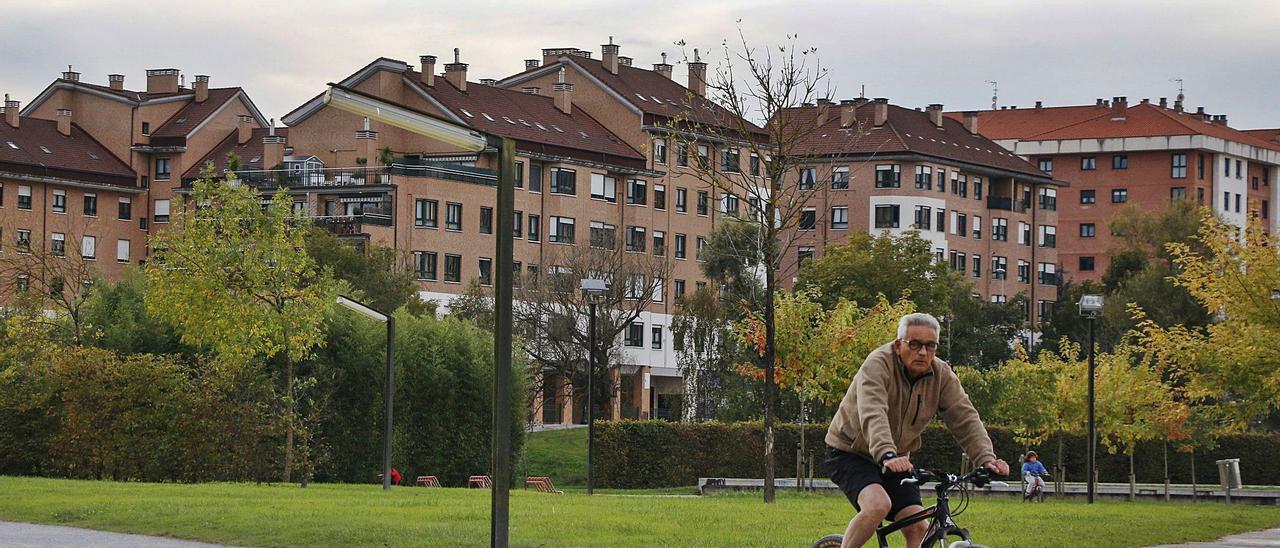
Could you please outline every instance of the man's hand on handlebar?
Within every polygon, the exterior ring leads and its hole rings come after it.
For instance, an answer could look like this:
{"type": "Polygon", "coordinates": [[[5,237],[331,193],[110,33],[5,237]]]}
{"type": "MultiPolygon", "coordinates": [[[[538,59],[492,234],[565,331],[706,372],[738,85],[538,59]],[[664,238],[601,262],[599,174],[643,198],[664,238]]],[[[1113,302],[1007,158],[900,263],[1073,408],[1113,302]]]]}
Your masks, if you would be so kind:
{"type": "Polygon", "coordinates": [[[909,473],[913,471],[914,467],[907,456],[898,456],[884,461],[882,465],[884,470],[896,473],[909,473]]]}
{"type": "Polygon", "coordinates": [[[1007,476],[1009,473],[1009,466],[1005,460],[997,459],[983,464],[982,467],[999,476],[1007,476]]]}

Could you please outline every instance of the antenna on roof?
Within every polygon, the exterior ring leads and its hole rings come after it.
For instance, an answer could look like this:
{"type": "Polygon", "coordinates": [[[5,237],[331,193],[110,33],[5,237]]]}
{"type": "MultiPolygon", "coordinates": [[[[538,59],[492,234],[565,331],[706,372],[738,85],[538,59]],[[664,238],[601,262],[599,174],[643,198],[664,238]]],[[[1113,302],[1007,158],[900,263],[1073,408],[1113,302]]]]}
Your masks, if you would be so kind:
{"type": "Polygon", "coordinates": [[[1183,78],[1171,78],[1168,82],[1176,82],[1178,85],[1178,94],[1176,98],[1177,102],[1184,102],[1185,98],[1184,93],[1183,78]]]}
{"type": "Polygon", "coordinates": [[[565,71],[564,67],[562,66],[561,66],[558,72],[558,83],[564,83],[565,71]]]}
{"type": "Polygon", "coordinates": [[[998,81],[987,81],[985,82],[992,85],[992,110],[997,110],[998,106],[998,81]]]}
{"type": "Polygon", "coordinates": [[[612,45],[613,43],[613,35],[609,36],[609,45],[612,45]]]}
{"type": "Polygon", "coordinates": [[[700,62],[699,48],[695,48],[694,51],[694,62],[700,62]]]}
{"type": "Polygon", "coordinates": [[[456,64],[460,63],[460,49],[455,47],[453,50],[454,56],[454,63],[456,64]]]}

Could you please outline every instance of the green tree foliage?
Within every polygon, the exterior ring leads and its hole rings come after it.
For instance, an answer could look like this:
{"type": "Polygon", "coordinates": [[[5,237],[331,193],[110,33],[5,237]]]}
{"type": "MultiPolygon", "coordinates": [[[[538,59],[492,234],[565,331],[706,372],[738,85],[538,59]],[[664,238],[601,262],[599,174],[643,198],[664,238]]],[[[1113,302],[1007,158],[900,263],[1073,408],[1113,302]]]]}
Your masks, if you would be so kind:
{"type": "Polygon", "coordinates": [[[316,227],[305,232],[306,251],[314,260],[318,268],[330,270],[334,278],[345,281],[359,293],[351,296],[379,311],[392,312],[413,301],[417,301],[415,275],[398,256],[394,249],[372,242],[366,243],[364,251],[339,239],[329,231],[316,227]]]}
{"type": "Polygon", "coordinates": [[[117,283],[101,282],[95,286],[86,304],[85,317],[91,332],[90,341],[95,346],[112,350],[121,354],[176,354],[189,352],[172,326],[152,316],[146,309],[147,278],[139,272],[131,270],[117,283]]]}
{"type": "Polygon", "coordinates": [[[493,301],[488,295],[484,287],[480,284],[478,279],[473,279],[469,284],[466,291],[449,302],[449,316],[464,321],[469,322],[487,331],[492,332],[496,323],[493,301]]]}
{"type": "Polygon", "coordinates": [[[822,257],[815,259],[800,271],[798,287],[805,288],[812,287],[819,290],[822,304],[829,309],[842,299],[864,306],[878,302],[881,296],[893,303],[906,298],[914,303],[917,310],[943,316],[948,310],[953,285],[959,283],[943,264],[936,260],[929,242],[913,232],[901,236],[875,235],[864,232],[852,232],[845,243],[827,247],[822,257]]]}
{"type": "Polygon", "coordinates": [[[944,323],[939,356],[952,364],[963,364],[981,368],[991,368],[1014,357],[1014,348],[1009,342],[1016,340],[1024,325],[1024,315],[1021,308],[1026,304],[1026,297],[1020,294],[1001,304],[974,297],[972,285],[965,283],[960,283],[953,286],[944,323]]]}

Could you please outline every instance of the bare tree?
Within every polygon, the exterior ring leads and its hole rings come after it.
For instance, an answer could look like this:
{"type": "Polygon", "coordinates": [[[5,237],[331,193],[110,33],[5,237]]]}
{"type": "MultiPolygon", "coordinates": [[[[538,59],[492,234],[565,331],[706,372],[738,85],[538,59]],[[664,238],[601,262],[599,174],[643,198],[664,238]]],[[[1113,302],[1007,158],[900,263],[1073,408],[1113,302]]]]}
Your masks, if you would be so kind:
{"type": "Polygon", "coordinates": [[[552,377],[567,380],[572,388],[572,396],[584,395],[586,388],[588,353],[593,351],[589,343],[587,327],[591,302],[580,292],[580,280],[585,277],[606,281],[607,289],[596,305],[596,342],[594,350],[597,367],[593,380],[596,402],[610,401],[617,392],[613,372],[626,362],[625,350],[618,345],[619,339],[652,303],[669,277],[669,263],[664,257],[638,252],[623,251],[613,232],[596,229],[588,244],[553,246],[539,275],[526,275],[517,291],[513,321],[523,332],[521,343],[525,352],[537,366],[540,374],[535,375],[531,394],[545,393],[545,382],[552,377]]]}
{"type": "MultiPolygon", "coordinates": [[[[14,305],[31,308],[35,312],[52,311],[56,314],[34,313],[32,321],[44,323],[75,345],[82,345],[88,335],[88,326],[85,319],[85,307],[91,286],[99,277],[96,261],[96,245],[86,244],[87,240],[81,235],[65,233],[60,240],[50,240],[47,249],[44,243],[18,239],[13,247],[0,255],[0,294],[14,305]]],[[[17,233],[6,229],[0,232],[11,234],[17,233]]]]}
{"type": "MultiPolygon", "coordinates": [[[[775,459],[773,430],[778,395],[774,375],[775,342],[774,299],[786,250],[790,248],[805,209],[824,185],[801,174],[801,166],[815,157],[815,143],[834,144],[837,151],[842,141],[853,143],[862,132],[850,108],[837,114],[829,100],[832,90],[815,48],[797,45],[797,36],[791,34],[781,46],[753,47],[740,30],[735,45],[725,41],[719,64],[705,81],[706,98],[689,95],[685,112],[670,121],[666,128],[682,150],[695,157],[688,163],[691,174],[721,195],[720,211],[758,225],[760,248],[749,252],[764,257],[759,274],[765,287],[761,302],[748,305],[763,308],[767,342],[759,363],[764,371],[765,395],[765,502],[774,502],[775,459]],[[834,134],[816,135],[828,115],[840,116],[840,127],[834,134]],[[744,170],[741,164],[743,152],[749,153],[750,167],[744,170]],[[738,214],[745,196],[747,215],[738,214]]],[[[696,49],[691,63],[703,64],[696,49]]]]}

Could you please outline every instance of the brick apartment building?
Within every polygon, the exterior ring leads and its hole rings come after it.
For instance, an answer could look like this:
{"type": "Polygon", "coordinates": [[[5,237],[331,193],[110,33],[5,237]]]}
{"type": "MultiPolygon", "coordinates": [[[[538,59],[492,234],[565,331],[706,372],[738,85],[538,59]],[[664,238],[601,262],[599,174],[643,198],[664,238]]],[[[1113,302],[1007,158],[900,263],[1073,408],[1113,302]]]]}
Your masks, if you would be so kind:
{"type": "Polygon", "coordinates": [[[1099,280],[1109,265],[1107,251],[1112,239],[1107,224],[1124,205],[1134,204],[1146,211],[1161,211],[1173,200],[1188,199],[1209,207],[1225,221],[1243,227],[1249,213],[1256,212],[1272,231],[1276,226],[1276,181],[1280,174],[1280,144],[1275,138],[1276,130],[1239,131],[1228,126],[1226,115],[1208,115],[1202,107],[1193,112],[1184,111],[1181,100],[1170,105],[1163,97],[1157,104],[1145,99],[1132,106],[1124,96],[1080,106],[1016,108],[982,111],[982,134],[1071,186],[1059,202],[1059,253],[1067,278],[1099,280]]]}
{"type": "Polygon", "coordinates": [[[827,246],[845,241],[852,230],[899,235],[913,230],[931,243],[938,260],[972,281],[979,296],[1000,303],[1015,295],[1023,293],[1039,312],[1034,318],[1027,309],[1029,335],[1057,299],[1058,267],[1056,196],[1062,184],[978,133],[978,116],[966,116],[962,122],[942,116],[942,105],[933,104],[922,110],[891,105],[887,99],[856,99],[833,103],[826,99],[797,109],[791,116],[802,116],[817,128],[797,147],[813,160],[801,168],[799,184],[814,189],[783,262],[783,275],[793,277],[804,259],[822,256],[827,246]]]}

